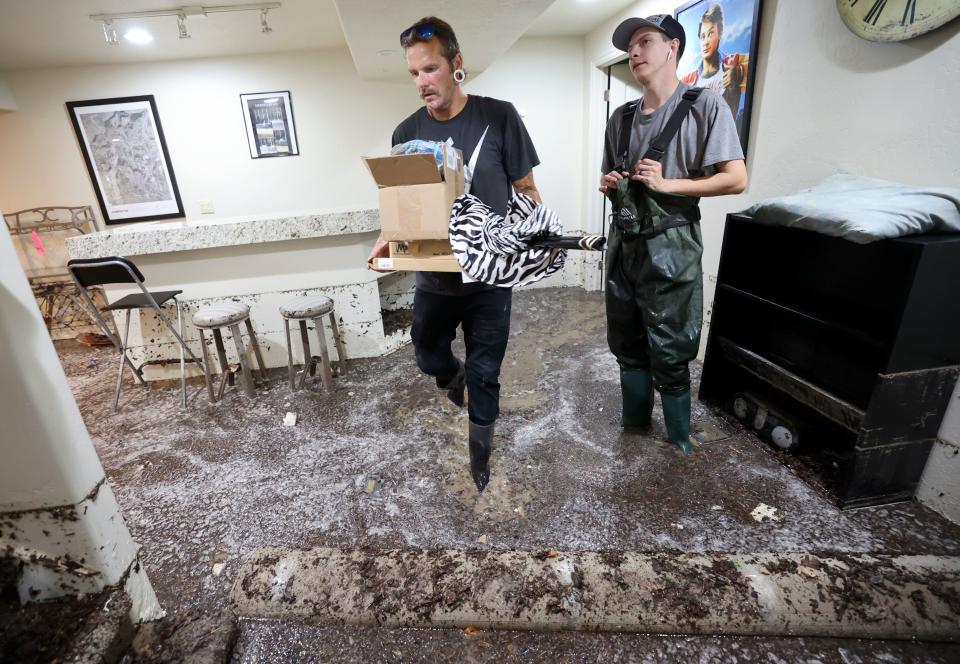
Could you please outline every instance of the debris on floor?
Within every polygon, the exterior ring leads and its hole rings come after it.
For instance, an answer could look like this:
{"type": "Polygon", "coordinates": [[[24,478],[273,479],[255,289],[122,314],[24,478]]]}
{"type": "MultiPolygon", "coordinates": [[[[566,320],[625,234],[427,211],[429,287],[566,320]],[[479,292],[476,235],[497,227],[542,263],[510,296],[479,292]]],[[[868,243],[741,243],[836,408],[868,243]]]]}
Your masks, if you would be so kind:
{"type": "Polygon", "coordinates": [[[776,515],[777,509],[764,503],[759,503],[750,513],[753,519],[758,522],[762,522],[765,520],[776,521],[777,519],[776,515]]]}
{"type": "Polygon", "coordinates": [[[297,417],[296,413],[292,412],[287,412],[284,417],[283,422],[283,426],[295,426],[297,422],[297,417]]]}
{"type": "MultiPolygon", "coordinates": [[[[181,410],[178,384],[152,385],[150,390],[125,390],[119,414],[110,414],[116,371],[115,350],[58,342],[61,360],[113,490],[167,617],[157,625],[152,646],[169,655],[168,661],[187,661],[198,636],[214,628],[244,559],[260,547],[333,547],[346,550],[443,549],[470,551],[594,551],[616,558],[628,552],[796,551],[825,553],[960,556],[960,528],[915,501],[840,512],[821,492],[790,471],[772,448],[733,418],[728,420],[696,401],[694,420],[708,421],[730,434],[727,440],[680,459],[666,443],[659,408],[649,434],[622,435],[614,417],[621,410],[617,363],[606,346],[603,295],[573,288],[517,290],[513,302],[510,342],[501,375],[501,409],[488,489],[479,497],[470,475],[465,432],[467,415],[439,397],[434,380],[419,373],[411,345],[384,357],[350,360],[350,371],[336,379],[337,390],[289,394],[285,366],[271,374],[275,389],[258,390],[256,400],[229,399],[212,406],[202,395],[181,410]],[[292,428],[276,427],[276,414],[295,410],[300,424],[292,428]],[[761,528],[751,511],[762,505],[771,510],[760,515],[761,528]],[[210,574],[216,563],[225,563],[218,578],[210,574]],[[229,557],[212,560],[210,552],[223,550],[229,557]]],[[[335,636],[332,641],[304,639],[318,652],[302,654],[307,661],[387,662],[393,649],[430,653],[446,648],[452,655],[437,660],[454,662],[463,631],[405,633],[324,626],[315,633],[335,636]]],[[[598,661],[591,644],[608,643],[596,652],[630,652],[631,637],[557,633],[520,635],[485,629],[481,640],[517,644],[515,661],[559,661],[570,651],[572,661],[598,661]]],[[[295,661],[300,631],[289,626],[244,626],[241,662],[295,661]]],[[[658,658],[653,661],[715,661],[724,653],[713,657],[658,658]]],[[[790,574],[798,583],[819,584],[794,567],[790,574]]],[[[691,371],[695,394],[701,367],[693,362],[691,371]]],[[[494,654],[477,652],[476,661],[498,661],[494,654]]],[[[710,641],[721,649],[741,641],[710,641]]],[[[461,359],[465,350],[459,339],[453,348],[461,359]]],[[[875,652],[855,643],[851,652],[875,652]]],[[[396,589],[383,588],[384,601],[396,589]]]]}
{"type": "Polygon", "coordinates": [[[379,498],[381,494],[381,488],[382,484],[380,479],[375,477],[367,477],[364,490],[367,495],[375,498],[379,498]]]}
{"type": "Polygon", "coordinates": [[[88,332],[84,332],[77,335],[75,339],[79,343],[88,346],[111,346],[113,343],[110,338],[102,334],[88,332]]]}

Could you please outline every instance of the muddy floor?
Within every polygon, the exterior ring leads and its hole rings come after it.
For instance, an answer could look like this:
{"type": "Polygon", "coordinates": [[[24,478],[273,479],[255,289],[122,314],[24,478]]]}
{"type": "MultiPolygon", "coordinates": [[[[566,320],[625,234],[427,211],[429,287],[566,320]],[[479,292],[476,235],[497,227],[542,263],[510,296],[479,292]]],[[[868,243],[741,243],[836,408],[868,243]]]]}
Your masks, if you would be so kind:
{"type": "Polygon", "coordinates": [[[560,632],[554,633],[491,631],[464,632],[460,630],[364,629],[353,627],[318,627],[266,621],[250,621],[242,623],[240,636],[233,647],[233,663],[238,664],[296,662],[300,664],[339,661],[363,662],[373,664],[417,662],[523,664],[531,662],[549,662],[553,664],[601,663],[606,664],[735,664],[749,662],[774,664],[952,664],[960,658],[960,646],[903,642],[797,638],[738,638],[560,632]]]}
{"type": "MultiPolygon", "coordinates": [[[[467,468],[466,415],[438,393],[431,379],[418,374],[410,345],[384,358],[352,361],[329,394],[316,381],[313,391],[290,394],[283,370],[251,401],[237,389],[213,406],[201,395],[181,411],[175,388],[138,388],[127,378],[119,415],[109,413],[116,366],[112,350],[61,343],[58,347],[72,387],[134,539],[142,546],[142,559],[169,618],[153,628],[154,642],[141,645],[141,660],[176,659],[176,632],[191,633],[191,624],[215,622],[224,609],[236,570],[243,558],[259,546],[379,548],[540,549],[612,551],[825,552],[960,555],[960,529],[916,502],[839,512],[825,495],[785,466],[758,439],[696,402],[694,415],[731,435],[686,458],[666,443],[658,407],[649,437],[619,431],[619,390],[617,366],[606,347],[602,295],[575,289],[542,289],[515,293],[511,340],[503,368],[501,401],[490,487],[478,497],[467,468]],[[297,414],[296,426],[282,426],[287,411],[297,414]]],[[[400,661],[388,652],[413,642],[454,653],[462,646],[460,633],[377,634],[366,639],[386,652],[371,658],[369,649],[342,648],[349,628],[303,628],[315,636],[305,661],[400,661]]],[[[619,637],[574,635],[498,635],[485,638],[499,650],[496,656],[472,646],[476,662],[502,658],[507,643],[524,643],[525,661],[554,658],[560,650],[595,661],[600,639],[615,654],[619,637]]],[[[242,627],[235,651],[236,661],[299,661],[301,631],[257,623],[242,627]]],[[[755,656],[703,661],[769,661],[761,647],[755,656]]],[[[909,644],[895,644],[907,657],[871,661],[910,661],[909,644]]],[[[702,652],[727,646],[706,640],[702,652]]],[[[818,661],[854,661],[827,655],[818,661]]],[[[840,652],[830,644],[810,646],[840,652]]]]}

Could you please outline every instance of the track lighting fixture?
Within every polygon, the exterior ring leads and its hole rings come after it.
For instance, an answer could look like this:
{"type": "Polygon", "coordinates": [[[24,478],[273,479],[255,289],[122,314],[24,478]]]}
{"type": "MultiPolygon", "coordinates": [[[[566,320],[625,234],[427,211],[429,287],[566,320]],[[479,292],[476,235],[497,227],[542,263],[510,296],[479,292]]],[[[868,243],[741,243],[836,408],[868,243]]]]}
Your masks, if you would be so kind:
{"type": "Polygon", "coordinates": [[[190,37],[187,29],[186,22],[186,15],[180,12],[177,16],[177,23],[178,27],[179,39],[189,39],[190,37]]]}
{"type": "Polygon", "coordinates": [[[191,16],[208,16],[215,13],[253,11],[259,11],[261,33],[268,34],[274,31],[268,22],[268,11],[281,8],[281,2],[260,2],[231,5],[199,6],[186,6],[159,10],[97,14],[88,16],[92,20],[101,22],[105,41],[110,45],[120,45],[114,25],[114,21],[121,20],[138,19],[171,16],[176,17],[179,39],[190,39],[187,26],[187,18],[191,16]]]}
{"type": "Polygon", "coordinates": [[[119,44],[117,33],[112,21],[113,20],[103,20],[102,24],[104,39],[108,45],[118,46],[119,44]]]}

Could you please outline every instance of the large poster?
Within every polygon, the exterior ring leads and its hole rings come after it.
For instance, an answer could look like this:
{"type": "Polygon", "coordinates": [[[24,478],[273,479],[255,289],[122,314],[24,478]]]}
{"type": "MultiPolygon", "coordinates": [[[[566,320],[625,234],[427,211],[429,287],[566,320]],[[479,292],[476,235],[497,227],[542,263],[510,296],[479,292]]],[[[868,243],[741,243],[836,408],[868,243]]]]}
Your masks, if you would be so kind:
{"type": "Polygon", "coordinates": [[[726,101],[735,119],[744,154],[746,154],[756,64],[761,0],[694,0],[678,8],[674,15],[684,28],[687,44],[678,66],[678,74],[682,81],[696,87],[713,89],[720,93],[726,101]]]}
{"type": "Polygon", "coordinates": [[[106,224],[173,218],[185,216],[153,96],[143,96],[98,100],[67,102],[73,124],[106,224]]]}

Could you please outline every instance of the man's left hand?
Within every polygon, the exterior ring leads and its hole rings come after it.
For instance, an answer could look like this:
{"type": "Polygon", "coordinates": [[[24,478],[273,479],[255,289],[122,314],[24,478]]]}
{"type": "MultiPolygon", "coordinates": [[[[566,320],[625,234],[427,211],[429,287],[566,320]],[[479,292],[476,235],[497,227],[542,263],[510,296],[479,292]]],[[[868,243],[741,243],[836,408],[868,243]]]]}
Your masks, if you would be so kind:
{"type": "Polygon", "coordinates": [[[642,159],[635,164],[635,174],[631,176],[632,180],[640,181],[650,189],[654,191],[669,193],[671,181],[662,177],[662,166],[660,162],[652,159],[642,159]]]}

